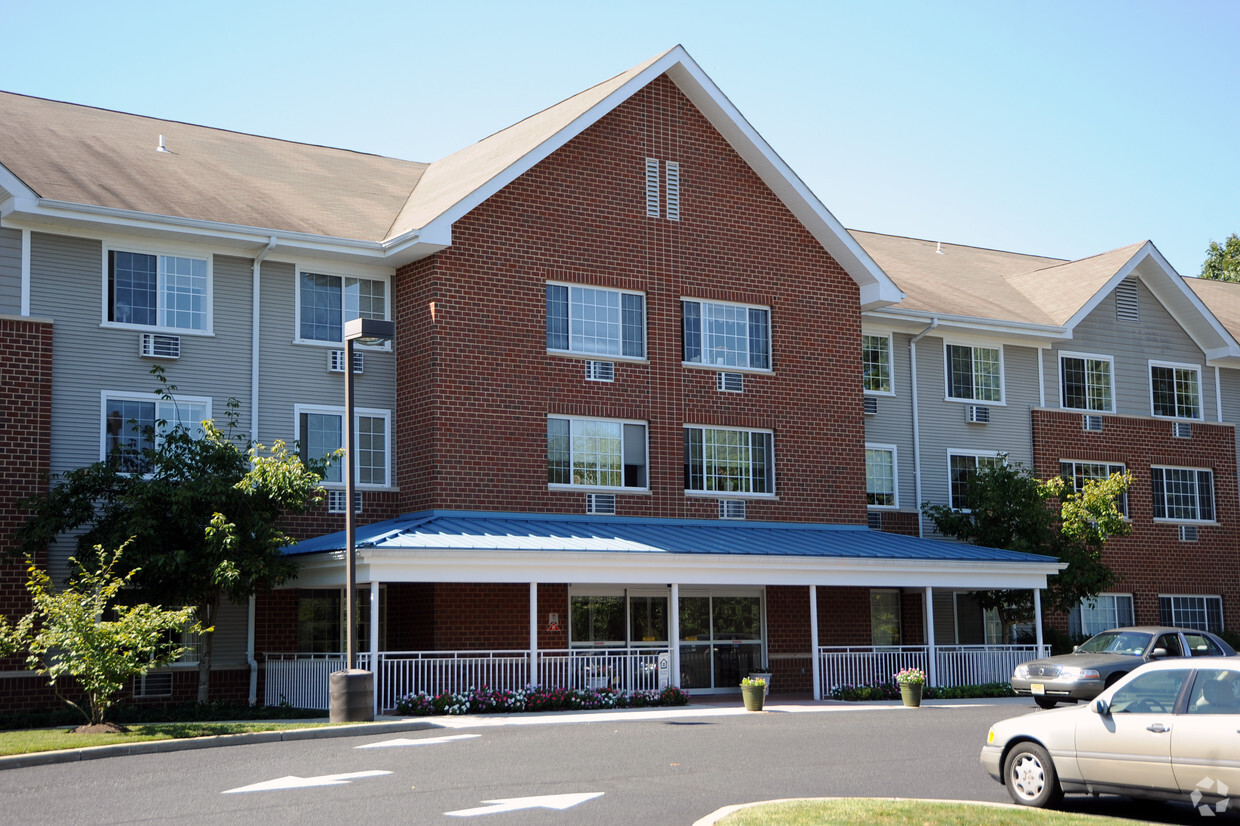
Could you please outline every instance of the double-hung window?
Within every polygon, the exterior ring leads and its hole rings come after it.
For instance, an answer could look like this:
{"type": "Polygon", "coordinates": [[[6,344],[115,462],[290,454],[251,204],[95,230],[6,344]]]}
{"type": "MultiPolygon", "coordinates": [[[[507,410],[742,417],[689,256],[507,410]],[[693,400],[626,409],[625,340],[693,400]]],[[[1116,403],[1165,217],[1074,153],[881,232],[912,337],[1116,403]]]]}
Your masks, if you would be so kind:
{"type": "Polygon", "coordinates": [[[1222,598],[1218,596],[1180,595],[1159,595],[1160,624],[1219,633],[1223,632],[1222,598]]]}
{"type": "Polygon", "coordinates": [[[887,335],[867,335],[862,335],[862,350],[863,384],[864,392],[868,394],[892,394],[892,371],[891,362],[892,354],[891,337],[887,335]]]}
{"type": "MultiPolygon", "coordinates": [[[[355,443],[357,477],[355,482],[358,486],[389,487],[390,451],[390,412],[385,410],[360,409],[355,411],[356,438],[355,443]]],[[[296,409],[299,452],[303,461],[323,459],[344,446],[344,412],[342,408],[299,406],[296,409]]],[[[344,457],[332,459],[323,481],[326,486],[344,485],[344,457]]]]}
{"type": "Polygon", "coordinates": [[[103,422],[101,451],[103,460],[113,463],[123,473],[146,474],[152,470],[147,452],[158,447],[163,435],[178,427],[183,428],[196,438],[203,433],[202,422],[211,418],[211,399],[202,397],[179,397],[175,399],[151,400],[150,395],[105,392],[102,395],[103,422]]]}
{"type": "Polygon", "coordinates": [[[548,283],[546,288],[547,334],[547,350],[580,354],[641,359],[645,357],[645,317],[644,296],[639,293],[575,285],[548,283]]]}
{"type": "Polygon", "coordinates": [[[999,348],[946,344],[947,398],[996,403],[1002,403],[1002,350],[999,348]]]}
{"type": "Polygon", "coordinates": [[[387,318],[387,284],[385,280],[324,274],[301,271],[298,280],[298,341],[321,342],[339,345],[343,342],[343,326],[346,321],[362,318],[383,320],[387,318]]]}
{"type": "Polygon", "coordinates": [[[755,431],[732,429],[686,426],[684,430],[684,481],[686,491],[708,493],[774,494],[773,434],[768,431],[755,431]]]}
{"type": "Polygon", "coordinates": [[[969,510],[967,491],[969,479],[980,470],[1001,467],[1005,462],[1004,454],[977,454],[953,453],[948,456],[949,468],[949,486],[951,507],[960,510],[969,510]]]}
{"type": "Polygon", "coordinates": [[[896,482],[896,448],[892,445],[875,445],[867,444],[865,450],[866,486],[867,506],[893,508],[898,506],[896,482]]]}
{"type": "Polygon", "coordinates": [[[647,489],[647,425],[643,422],[561,417],[548,417],[548,481],[550,485],[618,489],[647,489]]]}
{"type": "MultiPolygon", "coordinates": [[[[1121,464],[1115,464],[1073,461],[1060,461],[1060,475],[1072,482],[1074,491],[1079,493],[1087,481],[1099,481],[1108,479],[1112,474],[1125,473],[1125,466],[1121,464]]],[[[1118,497],[1116,501],[1116,507],[1124,517],[1128,518],[1128,510],[1127,491],[1118,497]]]]}
{"type": "Polygon", "coordinates": [[[769,370],[771,365],[770,328],[769,308],[685,299],[682,304],[683,359],[685,363],[698,364],[722,368],[769,370]]]}
{"type": "Polygon", "coordinates": [[[1155,520],[1166,520],[1180,522],[1211,522],[1215,520],[1212,471],[1207,469],[1172,467],[1150,467],[1153,501],[1153,516],[1155,520]]]}
{"type": "Polygon", "coordinates": [[[1153,416],[1189,419],[1202,419],[1200,368],[1193,365],[1179,365],[1150,361],[1151,400],[1153,416]]]}
{"type": "Polygon", "coordinates": [[[107,254],[107,321],[111,323],[196,332],[211,332],[210,297],[210,267],[208,259],[117,250],[109,250],[107,254]]]}
{"type": "Polygon", "coordinates": [[[1094,356],[1071,353],[1060,353],[1061,406],[1066,409],[1100,412],[1114,412],[1113,358],[1107,356],[1094,356]]]}
{"type": "Polygon", "coordinates": [[[1130,626],[1134,624],[1133,599],[1131,594],[1101,594],[1089,599],[1085,599],[1069,612],[1069,634],[1091,636],[1111,628],[1130,626]]]}

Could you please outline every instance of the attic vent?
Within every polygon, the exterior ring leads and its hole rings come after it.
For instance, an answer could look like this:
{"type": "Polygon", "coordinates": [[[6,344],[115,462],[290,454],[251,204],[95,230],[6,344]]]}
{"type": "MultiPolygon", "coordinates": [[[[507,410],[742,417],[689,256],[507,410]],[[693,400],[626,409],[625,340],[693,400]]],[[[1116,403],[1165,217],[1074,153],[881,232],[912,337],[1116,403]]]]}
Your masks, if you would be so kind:
{"type": "Polygon", "coordinates": [[[1186,439],[1192,437],[1192,425],[1188,422],[1173,422],[1173,436],[1176,438],[1182,438],[1186,439]]]}
{"type": "Polygon", "coordinates": [[[659,160],[653,158],[645,158],[646,213],[647,217],[660,218],[659,160]]]}
{"type": "Polygon", "coordinates": [[[153,672],[145,675],[135,676],[133,685],[134,691],[134,697],[143,698],[168,697],[172,696],[173,683],[171,671],[153,672]]]}
{"type": "Polygon", "coordinates": [[[602,361],[587,360],[585,364],[585,377],[587,381],[614,382],[614,363],[610,362],[602,361]]]}
{"type": "MultiPolygon", "coordinates": [[[[343,373],[346,357],[346,350],[330,350],[328,353],[328,372],[343,373]]],[[[363,373],[364,367],[364,354],[356,351],[353,355],[353,373],[358,374],[363,373]]]]}
{"type": "Polygon", "coordinates": [[[179,359],[181,346],[180,337],[175,335],[144,333],[140,335],[140,356],[146,358],[179,359]]]}
{"type": "Polygon", "coordinates": [[[680,194],[679,181],[679,163],[669,161],[665,163],[666,173],[666,216],[668,220],[679,221],[680,217],[679,209],[680,205],[679,198],[680,194]]]}
{"type": "Polygon", "coordinates": [[[877,404],[877,399],[874,397],[865,397],[863,400],[863,413],[866,415],[876,415],[878,411],[877,404]]]}
{"type": "Polygon", "coordinates": [[[731,519],[742,520],[746,518],[746,501],[737,499],[724,499],[719,501],[719,519],[731,519]]]}
{"type": "Polygon", "coordinates": [[[1086,414],[1082,418],[1084,431],[1093,432],[1101,432],[1103,429],[1103,421],[1102,416],[1086,414]]]}
{"type": "Polygon", "coordinates": [[[614,494],[596,494],[592,493],[586,495],[586,513],[597,515],[614,515],[616,512],[616,498],[614,494]]]}
{"type": "MultiPolygon", "coordinates": [[[[339,514],[345,514],[347,501],[346,490],[327,490],[328,513],[339,514]]],[[[354,507],[353,511],[356,515],[362,513],[362,503],[363,501],[361,492],[354,491],[354,507]]]]}
{"type": "Polygon", "coordinates": [[[721,372],[717,374],[717,389],[721,392],[729,392],[740,393],[744,392],[744,375],[739,373],[721,372]]]}
{"type": "Polygon", "coordinates": [[[1179,541],[1184,542],[1198,542],[1198,530],[1197,526],[1183,525],[1178,526],[1179,541]]]}
{"type": "Polygon", "coordinates": [[[867,521],[869,529],[879,531],[882,529],[882,512],[876,511],[869,511],[867,514],[867,521]]]}
{"type": "Polygon", "coordinates": [[[966,407],[966,422],[973,423],[984,424],[990,422],[990,408],[985,406],[970,405],[966,407]]]}
{"type": "Polygon", "coordinates": [[[1140,322],[1139,304],[1137,283],[1134,279],[1130,278],[1120,283],[1115,289],[1116,309],[1116,316],[1118,321],[1131,322],[1140,322]]]}

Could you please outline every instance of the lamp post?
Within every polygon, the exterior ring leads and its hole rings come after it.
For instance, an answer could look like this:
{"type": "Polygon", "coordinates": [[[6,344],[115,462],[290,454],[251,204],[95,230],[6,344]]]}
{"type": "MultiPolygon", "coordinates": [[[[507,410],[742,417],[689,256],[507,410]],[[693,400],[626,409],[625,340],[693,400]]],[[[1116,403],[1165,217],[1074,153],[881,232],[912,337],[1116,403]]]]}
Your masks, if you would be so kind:
{"type": "MultiPolygon", "coordinates": [[[[346,613],[347,635],[345,670],[330,674],[329,691],[329,714],[331,722],[347,722],[370,721],[374,719],[373,672],[355,669],[357,644],[356,598],[355,501],[356,458],[355,441],[356,437],[353,371],[354,342],[374,345],[394,338],[394,322],[359,317],[344,324],[345,366],[344,464],[346,533],[346,613]]],[[[373,658],[377,652],[371,652],[373,658]]]]}

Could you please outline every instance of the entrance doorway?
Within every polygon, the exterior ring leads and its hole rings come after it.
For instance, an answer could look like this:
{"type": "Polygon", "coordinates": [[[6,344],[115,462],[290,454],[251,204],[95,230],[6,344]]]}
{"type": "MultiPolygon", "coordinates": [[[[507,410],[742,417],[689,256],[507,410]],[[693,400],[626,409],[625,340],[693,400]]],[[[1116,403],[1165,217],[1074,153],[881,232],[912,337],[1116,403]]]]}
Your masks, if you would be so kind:
{"type": "Polygon", "coordinates": [[[739,690],[740,680],[763,664],[762,598],[760,593],[741,593],[687,592],[682,589],[680,599],[680,650],[681,684],[683,688],[705,693],[739,690]]]}

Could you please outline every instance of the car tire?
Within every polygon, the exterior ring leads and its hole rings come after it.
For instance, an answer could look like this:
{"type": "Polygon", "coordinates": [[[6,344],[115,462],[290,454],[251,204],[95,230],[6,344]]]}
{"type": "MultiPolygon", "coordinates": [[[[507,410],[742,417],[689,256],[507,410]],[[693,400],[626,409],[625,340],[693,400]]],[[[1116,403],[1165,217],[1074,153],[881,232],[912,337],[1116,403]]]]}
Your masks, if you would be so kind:
{"type": "Polygon", "coordinates": [[[1034,700],[1038,707],[1045,709],[1052,709],[1057,705],[1058,701],[1054,698],[1043,696],[1035,696],[1034,700]]]}
{"type": "Polygon", "coordinates": [[[1004,762],[1004,782],[1014,802],[1021,805],[1039,808],[1052,807],[1062,799],[1062,792],[1053,763],[1048,752],[1040,745],[1027,741],[1013,745],[1004,762]]]}

